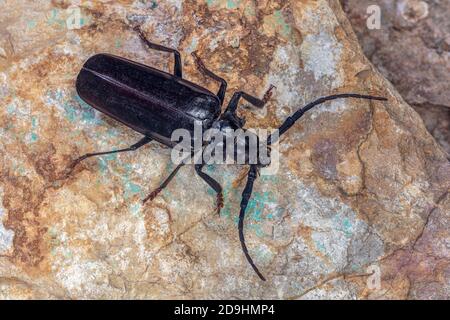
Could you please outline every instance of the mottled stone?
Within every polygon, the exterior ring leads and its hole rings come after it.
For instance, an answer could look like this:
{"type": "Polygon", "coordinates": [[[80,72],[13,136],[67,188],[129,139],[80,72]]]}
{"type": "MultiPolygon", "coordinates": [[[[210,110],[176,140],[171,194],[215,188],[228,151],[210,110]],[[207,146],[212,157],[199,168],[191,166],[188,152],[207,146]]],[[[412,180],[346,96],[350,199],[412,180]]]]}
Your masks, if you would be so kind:
{"type": "Polygon", "coordinates": [[[450,1],[446,0],[429,1],[417,0],[374,1],[370,0],[341,0],[363,48],[366,55],[372,62],[394,85],[407,102],[411,104],[423,118],[427,128],[446,151],[450,155],[450,53],[450,1]],[[368,15],[367,8],[372,5],[378,5],[381,11],[381,29],[368,29],[367,24],[368,15]]]}
{"type": "Polygon", "coordinates": [[[450,168],[446,156],[426,130],[419,116],[365,58],[338,1],[219,1],[119,1],[112,3],[81,1],[5,1],[7,10],[0,12],[2,47],[0,82],[2,107],[0,111],[0,235],[0,298],[290,298],[319,299],[396,298],[449,297],[447,214],[449,207],[450,168]],[[261,96],[271,83],[278,88],[265,110],[244,109],[248,127],[276,127],[294,110],[317,97],[333,93],[349,91],[387,96],[390,102],[334,101],[309,112],[281,141],[280,167],[276,175],[259,177],[247,213],[245,231],[249,250],[268,281],[259,281],[242,254],[237,233],[237,220],[244,168],[212,166],[206,170],[224,186],[225,205],[220,217],[215,214],[215,194],[195,175],[192,167],[183,167],[171,185],[152,202],[143,205],[141,200],[171,172],[170,150],[154,142],[133,153],[89,159],[66,178],[64,172],[71,160],[84,153],[131,145],[140,135],[88,107],[75,93],[74,82],[82,63],[95,52],[110,52],[166,70],[172,67],[171,56],[147,50],[131,27],[139,24],[150,40],[180,49],[186,78],[217,91],[217,84],[199,74],[189,53],[196,50],[209,67],[228,80],[230,92],[241,89],[261,96]],[[82,20],[75,28],[69,23],[71,3],[80,6],[82,20]],[[372,272],[381,269],[380,281],[374,281],[372,272]]]}

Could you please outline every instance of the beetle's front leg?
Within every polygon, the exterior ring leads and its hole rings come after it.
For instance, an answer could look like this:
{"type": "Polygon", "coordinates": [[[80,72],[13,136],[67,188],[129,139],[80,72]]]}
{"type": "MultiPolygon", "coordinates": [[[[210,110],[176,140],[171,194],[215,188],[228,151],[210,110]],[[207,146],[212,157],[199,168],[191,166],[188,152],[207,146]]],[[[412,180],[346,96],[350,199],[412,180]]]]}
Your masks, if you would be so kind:
{"type": "Polygon", "coordinates": [[[175,62],[174,63],[174,75],[180,78],[182,78],[182,66],[181,57],[180,53],[176,49],[170,48],[157,44],[153,43],[148,40],[147,39],[142,31],[139,27],[135,27],[134,29],[137,33],[138,31],[139,36],[144,43],[151,49],[159,51],[173,53],[174,55],[175,62]]]}
{"type": "Polygon", "coordinates": [[[128,148],[109,151],[104,152],[92,153],[88,153],[74,160],[68,168],[69,169],[69,173],[72,172],[75,167],[81,162],[86,159],[91,157],[104,155],[118,153],[133,151],[134,151],[147,144],[153,140],[152,138],[148,137],[144,137],[139,141],[128,148]]]}
{"type": "Polygon", "coordinates": [[[203,75],[211,78],[221,83],[219,90],[217,94],[222,105],[224,101],[225,96],[227,87],[227,81],[222,78],[211,71],[206,67],[201,59],[197,54],[196,52],[192,52],[192,55],[194,59],[196,65],[198,69],[203,75]]]}

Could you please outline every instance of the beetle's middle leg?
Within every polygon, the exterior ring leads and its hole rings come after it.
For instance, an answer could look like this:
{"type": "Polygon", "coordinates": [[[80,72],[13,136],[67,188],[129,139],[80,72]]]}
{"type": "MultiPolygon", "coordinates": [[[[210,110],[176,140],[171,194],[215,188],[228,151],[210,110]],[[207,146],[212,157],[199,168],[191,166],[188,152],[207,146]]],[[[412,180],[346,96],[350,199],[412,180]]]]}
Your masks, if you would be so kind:
{"type": "Polygon", "coordinates": [[[220,212],[224,205],[223,202],[224,202],[223,195],[223,190],[221,186],[218,182],[208,175],[202,171],[202,169],[204,165],[202,164],[197,164],[199,165],[195,165],[195,169],[198,175],[217,193],[217,204],[216,211],[220,216],[220,212]]]}
{"type": "Polygon", "coordinates": [[[218,97],[220,101],[221,105],[223,104],[227,87],[227,83],[226,80],[225,80],[208,69],[206,67],[203,62],[200,58],[196,53],[197,52],[193,52],[192,55],[196,64],[197,67],[202,74],[215,80],[221,83],[221,85],[217,94],[218,97]]]}
{"type": "Polygon", "coordinates": [[[151,138],[147,136],[138,141],[138,142],[127,148],[103,152],[92,153],[88,153],[84,155],[73,161],[69,168],[71,172],[80,162],[86,159],[91,157],[104,155],[118,153],[134,151],[145,145],[149,143],[154,140],[151,138]]]}

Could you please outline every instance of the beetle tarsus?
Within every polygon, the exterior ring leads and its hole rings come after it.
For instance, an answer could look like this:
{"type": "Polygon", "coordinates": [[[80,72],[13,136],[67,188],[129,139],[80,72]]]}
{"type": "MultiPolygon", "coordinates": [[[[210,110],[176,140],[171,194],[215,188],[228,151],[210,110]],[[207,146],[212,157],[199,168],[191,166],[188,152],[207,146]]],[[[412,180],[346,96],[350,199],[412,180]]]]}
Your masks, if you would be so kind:
{"type": "Polygon", "coordinates": [[[264,95],[262,100],[264,103],[265,104],[270,100],[273,94],[273,89],[275,88],[276,90],[276,87],[275,86],[271,84],[269,87],[269,88],[264,95]]]}
{"type": "Polygon", "coordinates": [[[77,165],[87,158],[88,158],[90,154],[86,154],[72,161],[72,163],[68,166],[67,175],[70,175],[73,171],[77,165]]]}
{"type": "Polygon", "coordinates": [[[224,202],[223,193],[221,192],[217,194],[217,204],[216,211],[219,216],[220,216],[221,210],[224,206],[224,202]]]}
{"type": "Polygon", "coordinates": [[[153,201],[162,190],[164,188],[159,187],[151,193],[143,200],[143,204],[144,204],[148,201],[153,201]]]}
{"type": "Polygon", "coordinates": [[[143,203],[146,203],[148,201],[153,201],[156,197],[170,182],[175,176],[179,170],[184,164],[183,162],[176,167],[165,181],[156,189],[152,192],[151,192],[149,196],[146,197],[143,201],[143,203]]]}

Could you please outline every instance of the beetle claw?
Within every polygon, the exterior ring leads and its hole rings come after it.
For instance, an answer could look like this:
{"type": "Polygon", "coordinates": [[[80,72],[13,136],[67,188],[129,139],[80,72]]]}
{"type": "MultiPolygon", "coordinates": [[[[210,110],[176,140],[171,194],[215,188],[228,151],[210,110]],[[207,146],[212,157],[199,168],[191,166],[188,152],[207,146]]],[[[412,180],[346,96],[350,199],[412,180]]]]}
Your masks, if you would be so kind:
{"type": "Polygon", "coordinates": [[[264,103],[267,103],[271,98],[273,94],[272,90],[275,88],[276,90],[276,87],[274,85],[270,84],[269,88],[264,95],[263,99],[264,103]]]}
{"type": "Polygon", "coordinates": [[[148,201],[153,201],[156,197],[161,191],[162,189],[160,188],[158,188],[151,193],[143,200],[143,204],[144,204],[148,201]]]}
{"type": "Polygon", "coordinates": [[[137,24],[134,28],[133,26],[133,30],[136,32],[141,33],[142,32],[140,26],[138,25],[137,24]]]}
{"type": "Polygon", "coordinates": [[[194,59],[195,64],[196,64],[199,69],[205,69],[205,67],[203,63],[197,53],[197,51],[193,51],[191,54],[191,55],[194,59]]]}
{"type": "Polygon", "coordinates": [[[222,192],[221,192],[217,194],[217,204],[216,211],[219,216],[220,216],[221,209],[224,207],[224,200],[222,192]]]}

